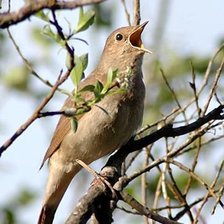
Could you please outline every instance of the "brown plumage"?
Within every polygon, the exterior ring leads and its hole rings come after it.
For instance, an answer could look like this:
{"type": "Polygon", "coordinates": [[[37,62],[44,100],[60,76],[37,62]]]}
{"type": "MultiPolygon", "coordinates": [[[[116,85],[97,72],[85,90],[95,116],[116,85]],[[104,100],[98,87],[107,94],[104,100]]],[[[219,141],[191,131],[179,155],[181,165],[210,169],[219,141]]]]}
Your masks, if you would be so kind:
{"type": "MultiPolygon", "coordinates": [[[[43,205],[39,219],[38,224],[49,224],[53,222],[54,214],[68,186],[75,175],[82,168],[74,161],[78,159],[88,164],[107,154],[112,152],[117,149],[128,141],[136,131],[142,121],[144,105],[145,88],[142,78],[142,73],[141,68],[143,56],[147,50],[142,47],[141,34],[146,24],[147,23],[137,26],[124,27],[116,30],[108,37],[99,63],[95,70],[83,81],[80,84],[80,89],[87,85],[95,84],[97,80],[105,84],[109,68],[118,69],[118,73],[123,75],[127,74],[127,68],[131,69],[131,74],[128,78],[128,83],[127,90],[123,93],[117,93],[105,96],[101,101],[88,112],[78,118],[78,128],[75,133],[71,130],[69,118],[62,116],[59,121],[50,145],[46,153],[42,165],[49,158],[49,175],[43,205]]],[[[64,107],[68,108],[74,106],[72,101],[69,97],[65,102],[64,107]]],[[[85,100],[92,96],[90,93],[85,93],[85,100]]]]}

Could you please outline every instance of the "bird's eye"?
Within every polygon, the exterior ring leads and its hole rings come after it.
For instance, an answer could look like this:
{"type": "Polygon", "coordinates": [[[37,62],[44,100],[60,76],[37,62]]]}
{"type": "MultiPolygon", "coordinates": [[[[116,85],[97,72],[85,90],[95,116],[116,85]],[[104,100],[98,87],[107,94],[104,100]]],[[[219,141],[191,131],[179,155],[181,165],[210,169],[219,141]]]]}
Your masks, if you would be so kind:
{"type": "Polygon", "coordinates": [[[123,35],[119,33],[116,35],[116,40],[120,41],[121,40],[123,39],[123,35]]]}

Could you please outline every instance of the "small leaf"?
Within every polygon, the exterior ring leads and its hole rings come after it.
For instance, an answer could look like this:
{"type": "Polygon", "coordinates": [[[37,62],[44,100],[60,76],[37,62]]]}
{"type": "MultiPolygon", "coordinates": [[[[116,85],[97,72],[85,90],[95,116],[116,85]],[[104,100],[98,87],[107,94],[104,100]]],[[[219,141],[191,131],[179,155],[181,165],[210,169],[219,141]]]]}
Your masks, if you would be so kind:
{"type": "Polygon", "coordinates": [[[115,70],[111,68],[110,68],[107,75],[107,83],[111,83],[110,84],[113,82],[117,75],[118,71],[118,69],[115,69],[115,70]]]}
{"type": "Polygon", "coordinates": [[[83,72],[87,67],[88,63],[88,53],[86,53],[84,54],[79,57],[82,63],[83,68],[83,72]]]}
{"type": "Polygon", "coordinates": [[[71,127],[73,132],[75,133],[77,130],[78,126],[78,122],[76,118],[74,117],[72,117],[71,120],[71,127]]]}
{"type": "Polygon", "coordinates": [[[52,40],[47,37],[45,36],[47,35],[43,35],[42,28],[36,27],[32,27],[34,28],[30,29],[30,34],[31,36],[35,41],[37,43],[43,47],[44,47],[44,50],[47,51],[49,50],[46,48],[53,44],[52,40]]]}
{"type": "Polygon", "coordinates": [[[42,33],[47,36],[54,40],[56,39],[56,35],[52,30],[50,26],[51,25],[45,25],[43,28],[42,33]]]}
{"type": "Polygon", "coordinates": [[[76,28],[75,31],[77,33],[85,30],[88,29],[89,26],[93,24],[95,15],[95,12],[92,10],[88,10],[88,11],[84,13],[83,7],[81,7],[80,10],[79,16],[79,20],[76,28]]]}
{"type": "Polygon", "coordinates": [[[84,87],[78,92],[85,92],[89,91],[90,92],[94,92],[95,86],[93,85],[88,85],[84,87]]]}
{"type": "Polygon", "coordinates": [[[103,85],[98,79],[95,85],[94,92],[95,95],[97,99],[98,98],[101,96],[101,92],[103,89],[103,85]]]}
{"type": "Polygon", "coordinates": [[[48,15],[43,12],[43,10],[40,11],[35,14],[35,16],[43,20],[44,21],[49,22],[50,19],[49,19],[48,15]]]}
{"type": "Polygon", "coordinates": [[[78,109],[76,114],[79,115],[83,114],[87,112],[92,108],[88,107],[89,108],[86,107],[84,108],[80,108],[78,109]]]}
{"type": "Polygon", "coordinates": [[[60,45],[60,46],[65,47],[65,45],[66,41],[62,39],[61,38],[58,34],[53,32],[50,26],[51,25],[47,25],[45,26],[44,27],[42,33],[50,38],[60,45]]]}
{"type": "Polygon", "coordinates": [[[82,62],[78,56],[75,56],[75,65],[71,72],[70,76],[73,82],[75,89],[75,93],[77,93],[78,86],[82,78],[83,74],[83,67],[82,62]]]}
{"type": "Polygon", "coordinates": [[[26,66],[20,66],[16,67],[13,67],[9,72],[9,73],[4,76],[2,81],[10,88],[20,91],[27,91],[29,86],[30,77],[29,75],[30,73],[26,66]]]}
{"type": "Polygon", "coordinates": [[[111,68],[110,68],[107,74],[107,81],[105,85],[104,86],[103,90],[101,92],[102,94],[106,94],[108,90],[112,84],[115,78],[117,77],[118,69],[115,69],[115,70],[111,68]]]}
{"type": "Polygon", "coordinates": [[[65,63],[65,64],[68,70],[69,69],[71,68],[71,55],[67,52],[65,63]]]}

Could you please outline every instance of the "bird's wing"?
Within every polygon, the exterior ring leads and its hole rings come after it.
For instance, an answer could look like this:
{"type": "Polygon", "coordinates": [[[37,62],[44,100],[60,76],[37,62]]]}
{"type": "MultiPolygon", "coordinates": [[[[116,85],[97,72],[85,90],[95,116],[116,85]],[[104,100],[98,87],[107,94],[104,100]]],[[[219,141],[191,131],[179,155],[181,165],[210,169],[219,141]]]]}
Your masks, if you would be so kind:
{"type": "MultiPolygon", "coordinates": [[[[64,138],[69,132],[71,129],[71,123],[69,118],[65,116],[61,116],[58,123],[56,128],[52,139],[49,147],[45,155],[41,164],[40,169],[41,169],[47,159],[49,159],[53,154],[60,146],[64,138]]],[[[95,84],[97,79],[96,79],[94,75],[89,75],[84,81],[80,83],[79,89],[81,89],[86,86],[91,84],[93,85],[95,84]]],[[[71,97],[68,97],[65,102],[64,106],[62,107],[70,108],[74,107],[74,102],[73,102],[71,97]]],[[[92,97],[92,93],[88,92],[84,92],[84,96],[83,97],[87,100],[91,98],[92,97]]],[[[81,116],[80,115],[78,119],[80,119],[81,116]]]]}

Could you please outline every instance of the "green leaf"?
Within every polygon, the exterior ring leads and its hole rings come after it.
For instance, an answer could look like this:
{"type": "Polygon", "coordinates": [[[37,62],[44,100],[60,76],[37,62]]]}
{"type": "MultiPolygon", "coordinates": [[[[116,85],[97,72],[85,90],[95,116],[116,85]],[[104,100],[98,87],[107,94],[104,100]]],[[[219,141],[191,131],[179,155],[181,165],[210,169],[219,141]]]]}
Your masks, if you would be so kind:
{"type": "Polygon", "coordinates": [[[79,57],[82,63],[83,68],[83,72],[87,67],[88,63],[88,53],[86,53],[84,54],[79,57]]]}
{"type": "Polygon", "coordinates": [[[95,85],[94,92],[96,98],[100,98],[101,96],[101,92],[103,89],[103,85],[98,79],[95,85]]]}
{"type": "Polygon", "coordinates": [[[82,62],[78,56],[75,56],[75,65],[71,72],[70,76],[74,85],[75,89],[75,93],[77,93],[78,86],[82,78],[83,74],[83,67],[82,62]]]}
{"type": "Polygon", "coordinates": [[[45,25],[43,29],[42,33],[52,39],[61,46],[64,47],[65,47],[65,43],[66,41],[62,39],[61,38],[58,34],[53,32],[49,24],[47,25],[45,25]]]}
{"type": "Polygon", "coordinates": [[[50,50],[47,48],[53,44],[52,40],[47,37],[45,36],[47,35],[43,35],[42,28],[36,27],[32,27],[32,29],[30,29],[30,33],[31,37],[35,40],[34,41],[43,47],[44,47],[44,51],[48,52],[50,50]]]}
{"type": "Polygon", "coordinates": [[[82,6],[80,9],[79,18],[79,20],[76,28],[75,31],[77,33],[85,30],[88,29],[89,26],[93,24],[95,15],[95,12],[93,10],[89,10],[86,12],[85,13],[82,6]]]}
{"type": "Polygon", "coordinates": [[[44,21],[49,22],[50,20],[47,14],[44,13],[43,10],[40,11],[35,14],[35,16],[43,20],[44,21]]]}
{"type": "Polygon", "coordinates": [[[16,215],[14,209],[9,207],[5,207],[7,208],[3,208],[1,212],[1,216],[4,216],[2,217],[3,219],[3,223],[8,224],[13,224],[17,223],[16,215]]]}
{"type": "Polygon", "coordinates": [[[52,30],[49,24],[47,26],[46,24],[43,28],[42,33],[47,36],[54,40],[58,37],[55,36],[57,36],[52,30]]]}
{"type": "Polygon", "coordinates": [[[19,204],[22,206],[25,206],[30,204],[30,203],[34,201],[35,197],[35,193],[27,189],[22,189],[20,194],[19,194],[17,199],[19,204]]]}
{"type": "Polygon", "coordinates": [[[118,69],[114,69],[110,68],[107,75],[107,83],[111,83],[110,84],[113,82],[117,75],[118,71],[118,69]]]}
{"type": "Polygon", "coordinates": [[[74,117],[72,117],[71,120],[71,127],[73,132],[75,133],[77,130],[78,126],[78,122],[76,118],[74,117]]]}
{"type": "Polygon", "coordinates": [[[105,85],[104,86],[103,90],[101,92],[102,94],[106,94],[108,90],[112,84],[115,78],[117,77],[118,69],[115,69],[115,70],[111,68],[110,68],[107,75],[107,81],[105,85]]]}
{"type": "Polygon", "coordinates": [[[93,85],[88,85],[84,87],[80,90],[78,91],[81,92],[85,92],[89,91],[90,92],[94,92],[95,86],[93,85]]]}
{"type": "Polygon", "coordinates": [[[10,71],[4,76],[2,81],[10,88],[20,91],[27,91],[29,86],[30,77],[30,73],[26,66],[22,65],[23,66],[13,67],[12,67],[10,71]]]}

